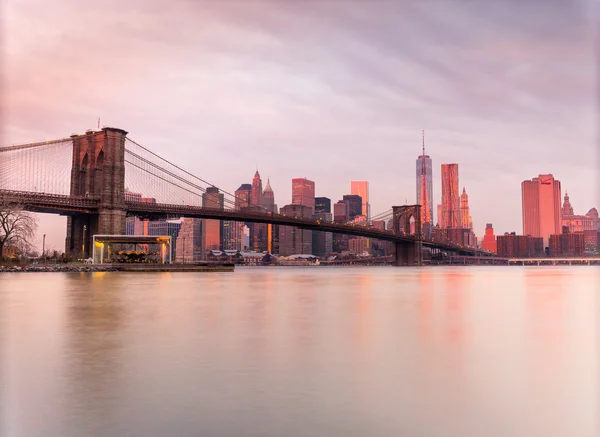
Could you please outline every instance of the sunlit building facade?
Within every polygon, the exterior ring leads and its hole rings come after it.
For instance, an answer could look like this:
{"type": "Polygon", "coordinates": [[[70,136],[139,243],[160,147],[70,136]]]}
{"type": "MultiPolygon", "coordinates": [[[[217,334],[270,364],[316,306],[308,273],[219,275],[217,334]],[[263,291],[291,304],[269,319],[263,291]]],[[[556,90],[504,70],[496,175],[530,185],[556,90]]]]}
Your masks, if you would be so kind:
{"type": "Polygon", "coordinates": [[[368,181],[351,181],[351,195],[356,195],[361,197],[362,201],[362,213],[360,213],[366,217],[367,223],[370,219],[370,215],[369,192],[369,185],[368,181]]]}
{"type": "Polygon", "coordinates": [[[417,204],[421,205],[421,216],[423,233],[426,238],[430,237],[434,221],[433,218],[433,203],[432,160],[429,155],[425,154],[424,145],[422,155],[417,158],[416,163],[416,192],[417,204]]]}
{"type": "Polygon", "coordinates": [[[554,179],[553,174],[544,174],[530,180],[523,181],[521,185],[522,189],[523,234],[542,238],[545,247],[548,247],[550,234],[556,235],[561,233],[562,218],[560,196],[561,198],[561,186],[560,181],[554,179]]]}
{"type": "Polygon", "coordinates": [[[464,229],[473,229],[472,218],[470,214],[469,200],[464,186],[462,193],[460,197],[460,227],[464,229]]]}
{"type": "Polygon", "coordinates": [[[311,215],[315,208],[315,183],[305,178],[292,178],[292,204],[299,205],[303,205],[309,207],[311,210],[311,215]]]}
{"type": "Polygon", "coordinates": [[[458,164],[453,163],[451,164],[442,164],[441,168],[442,186],[442,202],[441,213],[442,217],[440,223],[440,227],[445,228],[460,228],[461,221],[460,216],[459,178],[458,168],[458,164]]]}
{"type": "Polygon", "coordinates": [[[488,223],[486,226],[485,233],[482,242],[482,249],[490,251],[496,253],[497,249],[496,242],[496,238],[492,224],[488,223]]]}

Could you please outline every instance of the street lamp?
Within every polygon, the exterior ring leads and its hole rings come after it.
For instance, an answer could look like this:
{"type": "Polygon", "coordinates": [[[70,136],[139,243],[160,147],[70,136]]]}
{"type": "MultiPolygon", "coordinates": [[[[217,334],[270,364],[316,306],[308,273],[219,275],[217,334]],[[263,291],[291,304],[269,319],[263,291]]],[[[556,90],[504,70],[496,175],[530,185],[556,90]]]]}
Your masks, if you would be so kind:
{"type": "Polygon", "coordinates": [[[85,256],[85,243],[87,226],[85,224],[83,227],[83,235],[82,248],[82,252],[81,256],[83,260],[85,256]]]}
{"type": "Polygon", "coordinates": [[[46,260],[45,253],[45,244],[46,234],[43,234],[43,242],[42,257],[45,263],[46,260]]]}
{"type": "Polygon", "coordinates": [[[185,252],[186,248],[185,243],[186,238],[184,236],[183,239],[183,251],[182,249],[183,255],[183,264],[185,264],[185,252]]]}

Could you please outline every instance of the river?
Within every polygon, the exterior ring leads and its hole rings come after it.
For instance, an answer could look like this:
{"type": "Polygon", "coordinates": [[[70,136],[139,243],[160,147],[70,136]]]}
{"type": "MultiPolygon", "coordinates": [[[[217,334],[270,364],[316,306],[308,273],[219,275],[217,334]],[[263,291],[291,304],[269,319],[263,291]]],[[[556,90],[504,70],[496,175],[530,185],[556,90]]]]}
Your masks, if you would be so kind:
{"type": "Polygon", "coordinates": [[[0,275],[0,435],[4,437],[159,436],[229,436],[294,437],[298,436],[525,437],[598,437],[600,268],[593,266],[527,267],[343,267],[239,268],[233,273],[5,273],[0,275]]]}

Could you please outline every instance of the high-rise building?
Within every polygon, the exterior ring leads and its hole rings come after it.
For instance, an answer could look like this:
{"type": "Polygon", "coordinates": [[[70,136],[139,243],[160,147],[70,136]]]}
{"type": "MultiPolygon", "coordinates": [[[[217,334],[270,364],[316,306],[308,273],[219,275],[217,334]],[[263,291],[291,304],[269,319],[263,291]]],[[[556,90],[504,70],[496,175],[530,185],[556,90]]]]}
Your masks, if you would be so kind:
{"type": "Polygon", "coordinates": [[[311,215],[315,208],[315,183],[305,178],[292,178],[292,204],[299,205],[303,205],[309,207],[311,210],[311,215]]]}
{"type": "Polygon", "coordinates": [[[467,229],[473,229],[472,222],[472,218],[470,214],[470,209],[469,205],[468,196],[464,187],[462,193],[460,197],[460,228],[467,229]]]}
{"type": "Polygon", "coordinates": [[[164,236],[167,235],[171,236],[171,260],[174,262],[176,259],[176,245],[177,239],[180,229],[182,225],[182,220],[159,220],[157,221],[150,221],[148,224],[148,235],[164,236]]]}
{"type": "Polygon", "coordinates": [[[267,184],[263,192],[262,207],[271,212],[277,212],[277,206],[275,203],[275,197],[274,192],[270,184],[270,179],[268,179],[267,184]]]}
{"type": "MultiPolygon", "coordinates": [[[[313,254],[317,256],[324,257],[328,256],[333,250],[333,235],[331,232],[313,231],[312,234],[312,242],[313,254]]],[[[325,223],[330,223],[333,219],[333,215],[329,212],[315,212],[312,217],[316,219],[320,220],[325,223]]]]}
{"type": "Polygon", "coordinates": [[[546,174],[522,182],[522,202],[523,224],[523,234],[543,238],[544,247],[548,247],[550,234],[560,234],[561,230],[561,206],[560,202],[561,190],[560,181],[554,179],[553,174],[546,174]]]}
{"type": "MultiPolygon", "coordinates": [[[[223,250],[242,250],[244,247],[244,229],[245,225],[243,222],[231,221],[223,221],[222,230],[222,238],[223,250]]],[[[242,184],[235,192],[235,203],[234,208],[239,211],[243,208],[248,208],[251,201],[252,185],[250,184],[242,184]]]]}
{"type": "Polygon", "coordinates": [[[362,207],[363,203],[361,196],[352,194],[350,195],[343,195],[343,201],[348,201],[348,220],[353,220],[357,217],[363,215],[362,207]]]}
{"type": "Polygon", "coordinates": [[[482,250],[488,250],[492,252],[496,253],[497,249],[496,242],[496,238],[492,224],[489,222],[486,226],[485,232],[482,243],[482,250]]]}
{"type": "Polygon", "coordinates": [[[176,261],[187,263],[201,260],[203,255],[202,246],[202,219],[194,218],[184,218],[182,222],[176,242],[176,261]]]}
{"type": "MultiPolygon", "coordinates": [[[[222,245],[221,239],[222,233],[222,223],[220,220],[208,219],[203,219],[202,245],[203,251],[203,255],[212,250],[222,250],[222,245]]],[[[218,188],[214,187],[208,187],[202,197],[202,203],[203,207],[217,209],[224,209],[224,197],[223,193],[220,193],[218,188]]]]}
{"type": "Polygon", "coordinates": [[[344,223],[349,221],[348,215],[349,213],[349,201],[340,200],[335,204],[333,209],[334,211],[333,216],[334,214],[334,221],[337,223],[344,223]]]}
{"type": "Polygon", "coordinates": [[[244,207],[248,207],[251,202],[252,184],[242,184],[234,193],[236,198],[235,201],[235,209],[238,210],[244,207]]]}
{"type": "Polygon", "coordinates": [[[442,218],[442,206],[443,205],[439,204],[437,206],[437,218],[438,222],[437,223],[438,227],[443,228],[445,227],[442,218]]]}
{"type": "MultiPolygon", "coordinates": [[[[270,184],[270,179],[268,179],[267,184],[263,192],[263,208],[270,212],[277,213],[277,206],[275,203],[275,197],[274,192],[270,184]]],[[[273,253],[276,251],[273,244],[274,238],[277,234],[278,229],[277,225],[269,224],[266,225],[267,235],[267,249],[266,249],[269,253],[273,253]]]]}
{"type": "Polygon", "coordinates": [[[425,155],[424,134],[424,130],[423,132],[422,155],[417,158],[416,163],[416,172],[417,204],[421,205],[421,215],[422,227],[424,236],[428,238],[431,234],[431,229],[433,226],[433,206],[432,195],[433,191],[432,182],[432,160],[429,155],[425,155]]]}
{"type": "Polygon", "coordinates": [[[459,228],[461,223],[460,216],[459,180],[458,171],[458,164],[452,163],[454,164],[442,164],[441,168],[442,184],[442,220],[444,228],[459,228]]]}
{"type": "Polygon", "coordinates": [[[370,219],[369,189],[368,181],[351,181],[351,195],[357,195],[361,197],[362,201],[362,212],[361,214],[365,216],[368,222],[370,219]]]}
{"type": "Polygon", "coordinates": [[[262,197],[263,197],[262,181],[259,174],[258,169],[255,173],[252,183],[251,189],[250,200],[251,206],[257,207],[261,207],[263,203],[262,197]]]}
{"type": "Polygon", "coordinates": [[[315,200],[315,213],[331,213],[331,201],[329,198],[325,197],[316,197],[315,200]]]}
{"type": "MultiPolygon", "coordinates": [[[[279,226],[279,255],[286,256],[297,254],[312,254],[312,231],[291,226],[279,226]]],[[[283,207],[280,212],[290,217],[303,218],[310,218],[312,215],[312,208],[299,204],[291,204],[283,207]]]]}

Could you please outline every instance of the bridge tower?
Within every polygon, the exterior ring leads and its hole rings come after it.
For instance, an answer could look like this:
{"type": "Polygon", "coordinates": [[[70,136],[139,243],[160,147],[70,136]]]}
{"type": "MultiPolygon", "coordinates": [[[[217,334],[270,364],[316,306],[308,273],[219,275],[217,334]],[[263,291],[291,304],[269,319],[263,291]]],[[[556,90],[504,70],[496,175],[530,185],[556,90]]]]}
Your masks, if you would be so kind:
{"type": "Polygon", "coordinates": [[[107,127],[99,131],[87,131],[84,135],[72,135],[73,145],[73,152],[70,196],[92,197],[100,200],[98,214],[76,214],[68,217],[67,225],[66,252],[77,258],[88,258],[91,253],[92,235],[97,234],[114,234],[121,235],[125,233],[125,224],[126,212],[124,195],[125,173],[124,157],[125,151],[125,141],[127,132],[121,129],[107,127]]]}
{"type": "Polygon", "coordinates": [[[402,231],[415,236],[416,241],[404,242],[395,244],[395,254],[394,265],[399,266],[419,266],[423,265],[422,245],[422,233],[421,210],[421,205],[406,205],[402,206],[393,206],[393,231],[398,232],[402,231]]]}

